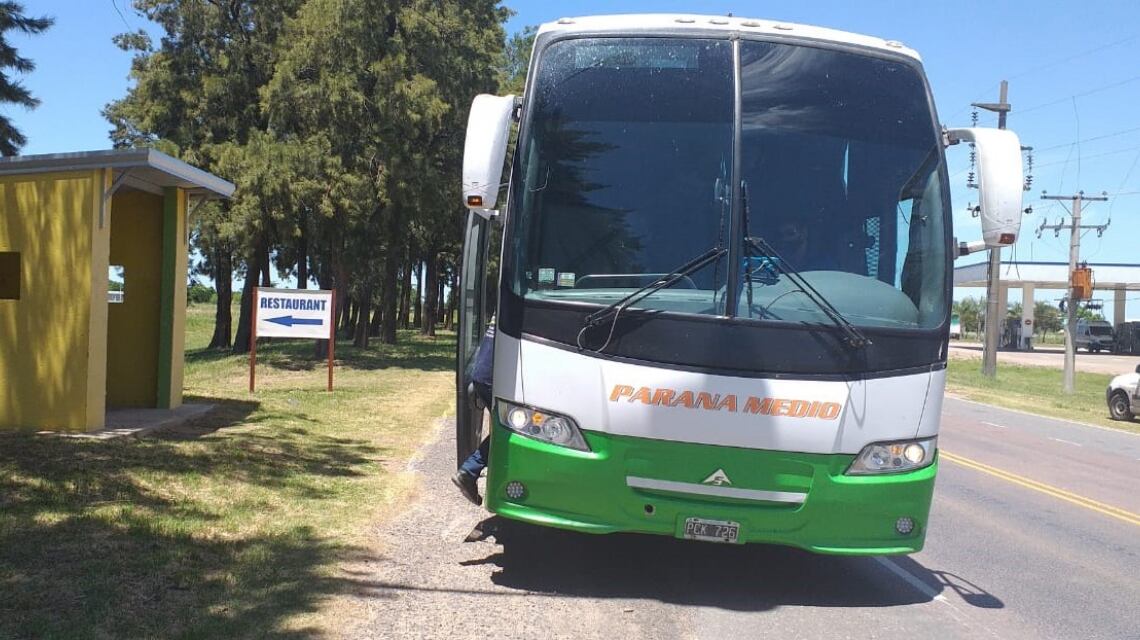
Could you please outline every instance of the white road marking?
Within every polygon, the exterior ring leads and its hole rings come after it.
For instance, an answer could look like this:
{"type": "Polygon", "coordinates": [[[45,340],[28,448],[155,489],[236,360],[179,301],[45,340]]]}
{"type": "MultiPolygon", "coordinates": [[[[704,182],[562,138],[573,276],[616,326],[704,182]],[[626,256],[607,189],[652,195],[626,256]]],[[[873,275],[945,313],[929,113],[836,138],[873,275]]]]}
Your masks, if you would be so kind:
{"type": "Polygon", "coordinates": [[[1053,437],[1049,437],[1049,439],[1058,442],[1074,446],[1081,447],[1084,445],[1078,443],[1058,438],[1053,437]]]}
{"type": "Polygon", "coordinates": [[[1001,637],[987,626],[980,627],[971,620],[968,615],[938,591],[898,565],[885,557],[875,556],[874,560],[917,590],[932,601],[941,603],[948,607],[942,611],[947,611],[957,622],[970,631],[969,637],[978,637],[985,635],[996,639],[1001,637]]]}
{"type": "Polygon", "coordinates": [[[901,578],[925,596],[933,600],[948,602],[945,597],[936,590],[912,574],[888,559],[880,556],[875,556],[874,560],[897,576],[901,578]]]}
{"type": "Polygon", "coordinates": [[[986,421],[981,421],[981,424],[1003,429],[1008,428],[1004,425],[998,424],[986,421]]]}

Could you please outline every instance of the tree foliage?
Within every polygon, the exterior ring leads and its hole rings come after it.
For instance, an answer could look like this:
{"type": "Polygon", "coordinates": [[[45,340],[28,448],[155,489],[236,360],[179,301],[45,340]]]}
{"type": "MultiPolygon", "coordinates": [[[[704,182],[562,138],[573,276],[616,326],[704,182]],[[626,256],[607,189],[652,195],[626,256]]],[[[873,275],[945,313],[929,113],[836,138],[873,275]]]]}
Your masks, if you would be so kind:
{"type": "Polygon", "coordinates": [[[337,326],[363,347],[373,334],[394,343],[398,326],[407,326],[412,315],[412,273],[418,274],[414,307],[426,333],[441,319],[442,279],[453,286],[461,240],[459,178],[467,111],[474,95],[495,90],[504,78],[521,84],[519,49],[506,50],[502,23],[510,14],[494,0],[135,0],[134,9],[161,26],[164,35],[156,44],[143,32],[117,36],[118,45],[136,52],[131,73],[135,83],[126,96],[105,107],[113,140],[120,146],[158,146],[232,180],[239,187],[231,203],[204,208],[191,235],[200,258],[195,271],[218,282],[218,320],[214,346],[228,346],[230,330],[227,283],[234,275],[245,279],[234,350],[248,349],[247,316],[253,286],[283,277],[338,290],[337,326]]]}
{"type": "MultiPolygon", "coordinates": [[[[17,80],[12,79],[8,70],[23,74],[32,72],[35,68],[34,61],[19,55],[17,49],[8,42],[7,33],[14,30],[29,34],[40,34],[54,24],[54,19],[46,17],[33,18],[26,16],[24,6],[17,2],[5,1],[0,3],[0,104],[12,104],[33,110],[40,102],[17,80]]],[[[0,115],[0,156],[15,156],[26,142],[26,138],[12,123],[8,117],[0,115]]]]}
{"type": "Polygon", "coordinates": [[[978,332],[981,328],[981,321],[984,310],[984,303],[973,296],[968,296],[963,299],[953,303],[953,312],[959,314],[959,320],[962,332],[978,332]]]}

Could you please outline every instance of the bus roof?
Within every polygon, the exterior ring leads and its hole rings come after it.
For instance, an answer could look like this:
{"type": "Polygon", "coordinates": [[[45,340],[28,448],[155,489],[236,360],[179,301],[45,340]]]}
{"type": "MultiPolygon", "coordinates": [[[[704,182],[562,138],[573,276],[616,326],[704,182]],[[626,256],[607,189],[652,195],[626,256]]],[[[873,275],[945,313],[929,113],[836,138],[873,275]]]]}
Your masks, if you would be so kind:
{"type": "Polygon", "coordinates": [[[897,41],[814,26],[739,17],[685,14],[629,14],[576,17],[569,17],[541,25],[538,34],[567,34],[616,32],[620,33],[703,32],[719,32],[749,34],[763,34],[768,36],[815,40],[867,47],[903,55],[920,60],[917,52],[897,41]]]}

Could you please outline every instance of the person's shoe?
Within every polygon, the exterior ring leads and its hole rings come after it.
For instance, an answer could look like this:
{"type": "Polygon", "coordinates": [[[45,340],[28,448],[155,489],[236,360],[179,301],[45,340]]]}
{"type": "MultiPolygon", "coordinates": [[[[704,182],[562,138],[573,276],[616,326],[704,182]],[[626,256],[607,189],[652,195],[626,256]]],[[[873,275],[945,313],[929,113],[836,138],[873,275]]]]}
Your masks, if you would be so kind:
{"type": "Polygon", "coordinates": [[[458,470],[451,480],[457,486],[464,497],[475,505],[480,506],[482,503],[482,499],[479,494],[475,478],[468,474],[458,470]]]}

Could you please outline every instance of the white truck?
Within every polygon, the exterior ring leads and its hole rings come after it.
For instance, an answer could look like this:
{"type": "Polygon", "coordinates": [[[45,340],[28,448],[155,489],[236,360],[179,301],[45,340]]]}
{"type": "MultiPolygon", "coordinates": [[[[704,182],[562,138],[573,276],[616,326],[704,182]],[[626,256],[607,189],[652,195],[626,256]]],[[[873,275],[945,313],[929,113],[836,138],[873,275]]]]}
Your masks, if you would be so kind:
{"type": "Polygon", "coordinates": [[[1103,350],[1112,352],[1114,343],[1114,331],[1112,323],[1102,320],[1078,320],[1074,337],[1074,349],[1086,348],[1091,354],[1103,350]]]}

